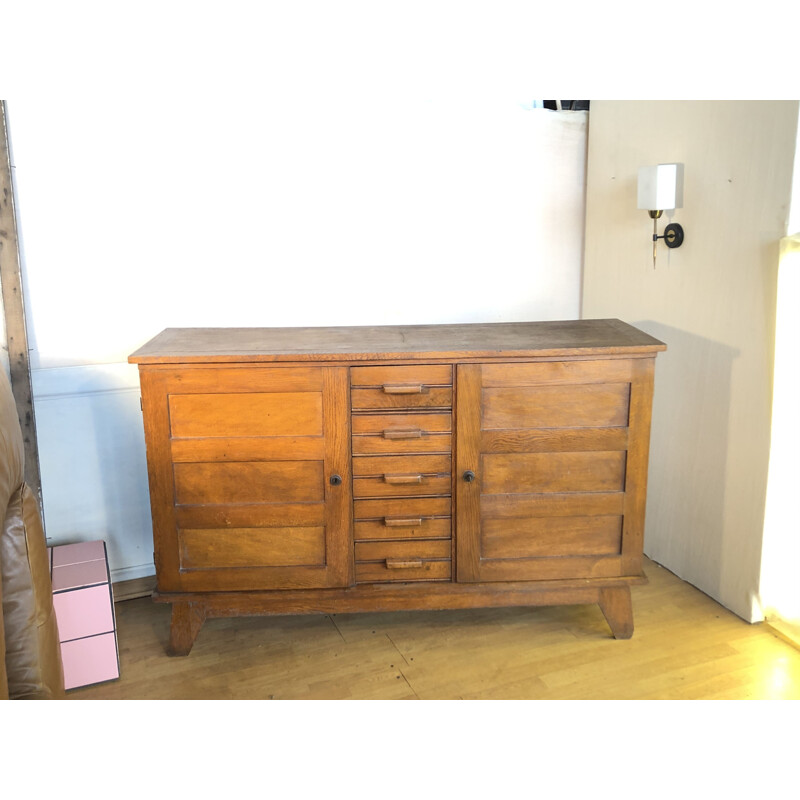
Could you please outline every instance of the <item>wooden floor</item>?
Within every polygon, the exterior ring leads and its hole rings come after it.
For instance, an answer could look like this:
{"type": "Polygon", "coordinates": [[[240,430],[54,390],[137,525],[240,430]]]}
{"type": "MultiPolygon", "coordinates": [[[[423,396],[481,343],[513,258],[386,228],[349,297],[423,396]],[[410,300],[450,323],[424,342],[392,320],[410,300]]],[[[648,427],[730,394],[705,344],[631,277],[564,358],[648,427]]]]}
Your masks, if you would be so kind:
{"type": "Polygon", "coordinates": [[[207,620],[188,658],[166,657],[170,608],[143,598],[116,603],[121,670],[120,680],[68,692],[69,699],[438,699],[800,699],[800,651],[767,624],[750,625],[659,565],[647,561],[648,585],[633,588],[635,631],[632,640],[614,641],[598,606],[586,606],[219,619],[207,620]]]}

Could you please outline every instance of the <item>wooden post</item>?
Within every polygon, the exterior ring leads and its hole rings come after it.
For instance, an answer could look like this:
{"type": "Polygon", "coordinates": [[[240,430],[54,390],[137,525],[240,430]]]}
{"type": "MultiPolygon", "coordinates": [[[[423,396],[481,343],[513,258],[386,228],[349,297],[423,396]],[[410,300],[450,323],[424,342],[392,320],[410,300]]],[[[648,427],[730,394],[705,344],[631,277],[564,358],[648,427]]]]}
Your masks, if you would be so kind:
{"type": "Polygon", "coordinates": [[[7,339],[11,388],[14,396],[24,441],[25,481],[35,496],[44,526],[40,470],[32,389],[28,343],[21,275],[20,255],[5,101],[0,101],[0,280],[7,339]]]}

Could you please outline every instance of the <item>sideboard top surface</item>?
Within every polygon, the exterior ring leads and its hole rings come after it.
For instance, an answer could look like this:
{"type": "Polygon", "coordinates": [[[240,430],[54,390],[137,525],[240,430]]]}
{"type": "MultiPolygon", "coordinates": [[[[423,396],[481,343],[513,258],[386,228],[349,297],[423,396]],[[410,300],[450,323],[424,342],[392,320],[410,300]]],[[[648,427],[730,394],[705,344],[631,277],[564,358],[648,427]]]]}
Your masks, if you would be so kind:
{"type": "Polygon", "coordinates": [[[616,319],[588,320],[386,326],[247,328],[167,328],[133,353],[128,359],[130,363],[148,364],[302,361],[418,360],[426,358],[545,358],[605,354],[630,355],[652,353],[667,349],[665,344],[634,327],[616,319]]]}

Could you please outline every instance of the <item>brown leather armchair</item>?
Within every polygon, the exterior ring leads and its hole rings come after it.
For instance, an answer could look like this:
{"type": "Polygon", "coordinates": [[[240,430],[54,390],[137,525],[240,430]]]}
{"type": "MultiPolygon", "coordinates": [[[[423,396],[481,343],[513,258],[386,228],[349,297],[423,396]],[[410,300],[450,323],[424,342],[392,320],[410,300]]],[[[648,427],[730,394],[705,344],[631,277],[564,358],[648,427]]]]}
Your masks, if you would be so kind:
{"type": "Polygon", "coordinates": [[[49,562],[44,534],[36,499],[24,480],[24,450],[21,430],[8,378],[4,370],[0,369],[0,511],[4,517],[0,534],[0,595],[2,599],[2,614],[0,618],[0,699],[55,699],[64,697],[64,683],[57,623],[53,607],[49,562]]]}

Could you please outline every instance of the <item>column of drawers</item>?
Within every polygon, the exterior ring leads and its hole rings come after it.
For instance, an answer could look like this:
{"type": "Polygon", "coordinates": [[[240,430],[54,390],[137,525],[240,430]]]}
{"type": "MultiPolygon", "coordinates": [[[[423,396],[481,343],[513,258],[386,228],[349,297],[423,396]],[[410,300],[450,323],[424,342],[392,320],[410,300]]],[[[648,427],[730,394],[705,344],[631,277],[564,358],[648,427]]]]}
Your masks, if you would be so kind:
{"type": "Polygon", "coordinates": [[[452,580],[451,499],[452,402],[452,367],[447,365],[351,367],[352,436],[355,560],[356,583],[452,580]]]}

